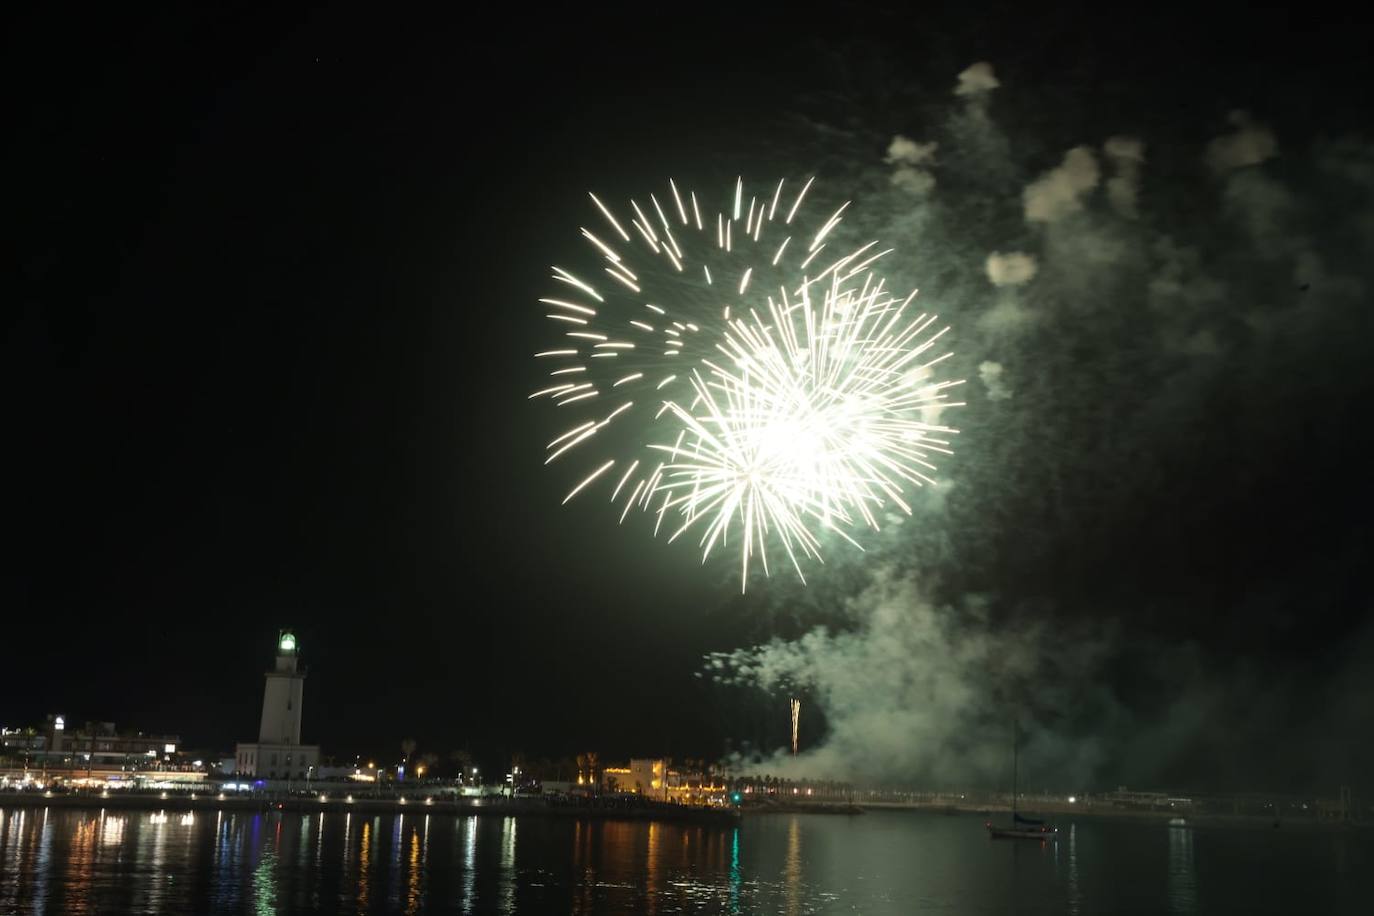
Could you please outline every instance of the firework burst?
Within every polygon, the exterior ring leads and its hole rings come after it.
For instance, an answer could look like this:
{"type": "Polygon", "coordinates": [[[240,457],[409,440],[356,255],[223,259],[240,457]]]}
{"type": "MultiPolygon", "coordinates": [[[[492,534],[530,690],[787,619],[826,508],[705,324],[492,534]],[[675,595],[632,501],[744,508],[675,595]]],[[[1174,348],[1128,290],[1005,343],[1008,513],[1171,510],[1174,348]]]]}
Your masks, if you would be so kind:
{"type": "Polygon", "coordinates": [[[830,530],[857,546],[852,528],[879,528],[879,508],[890,505],[911,514],[906,488],[933,483],[934,456],[949,453],[953,428],[938,423],[955,381],[937,381],[936,369],[950,354],[933,352],[945,330],[910,308],[916,293],[894,297],[872,266],[886,254],[873,242],[845,253],[825,252],[848,204],[809,226],[801,209],[812,182],[788,196],[782,180],[764,196],[746,195],[742,180],[736,183],[731,207],[706,217],[695,191],[683,195],[671,180],[664,203],[650,194],[647,207],[632,199],[625,221],[593,194],[591,200],[608,229],[580,231],[601,260],[599,276],[553,267],[558,293],[540,300],[561,332],[560,343],[535,355],[552,363],[548,385],[533,393],[578,418],[547,446],[546,464],[586,454],[603,441],[616,453],[608,427],[633,429],[629,447],[592,465],[563,502],[603,481],[624,520],[633,508],[653,513],[656,534],[668,520],[671,540],[697,530],[704,560],[737,529],[743,586],[755,553],[767,573],[769,542],[781,547],[802,579],[801,558],[820,559],[821,532],[830,530]]]}

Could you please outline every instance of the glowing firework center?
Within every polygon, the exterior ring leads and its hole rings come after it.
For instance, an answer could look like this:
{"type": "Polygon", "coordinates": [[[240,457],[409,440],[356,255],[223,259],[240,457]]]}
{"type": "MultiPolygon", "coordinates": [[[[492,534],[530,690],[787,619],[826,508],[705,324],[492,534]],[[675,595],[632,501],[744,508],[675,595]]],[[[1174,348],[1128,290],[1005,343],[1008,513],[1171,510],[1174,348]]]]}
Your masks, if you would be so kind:
{"type": "Polygon", "coordinates": [[[599,273],[580,276],[555,266],[559,296],[541,299],[562,336],[558,346],[535,354],[551,363],[550,384],[530,396],[551,399],[561,413],[578,413],[573,425],[548,444],[547,463],[585,459],[609,424],[636,429],[636,447],[617,457],[596,456],[564,503],[603,480],[624,518],[634,508],[653,513],[656,534],[667,520],[670,540],[696,530],[705,560],[716,546],[728,544],[735,525],[743,582],[755,552],[768,572],[767,543],[779,544],[801,577],[800,556],[820,559],[820,531],[829,529],[857,546],[849,530],[859,525],[877,530],[879,508],[891,505],[910,515],[907,488],[934,483],[934,457],[949,454],[953,428],[938,424],[949,390],[960,381],[937,381],[934,368],[951,354],[931,354],[946,329],[934,328],[936,317],[911,311],[915,292],[897,299],[870,267],[884,255],[873,242],[837,256],[825,241],[842,219],[845,203],[811,233],[798,218],[810,181],[787,204],[780,181],[770,196],[745,198],[742,180],[736,183],[732,208],[705,221],[696,192],[683,196],[671,180],[667,208],[651,193],[648,209],[631,200],[633,237],[609,207],[592,194],[597,210],[619,240],[608,242],[584,227],[581,232],[602,261],[599,273]]]}

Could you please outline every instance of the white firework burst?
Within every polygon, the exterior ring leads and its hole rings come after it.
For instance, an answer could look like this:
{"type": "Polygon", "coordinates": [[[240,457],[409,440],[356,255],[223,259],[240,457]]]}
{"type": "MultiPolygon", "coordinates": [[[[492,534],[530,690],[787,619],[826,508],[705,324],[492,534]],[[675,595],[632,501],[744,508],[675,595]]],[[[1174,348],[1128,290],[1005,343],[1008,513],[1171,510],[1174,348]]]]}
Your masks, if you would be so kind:
{"type": "Polygon", "coordinates": [[[782,180],[767,195],[746,197],[742,180],[735,184],[732,206],[706,220],[695,192],[683,196],[671,180],[667,208],[652,194],[647,208],[630,201],[632,233],[598,197],[591,199],[614,235],[580,230],[602,259],[606,281],[553,268],[560,293],[540,300],[564,335],[559,345],[535,355],[554,362],[549,385],[532,394],[581,413],[580,420],[549,443],[546,463],[588,451],[612,424],[634,428],[630,454],[601,461],[566,495],[565,502],[604,478],[612,501],[622,503],[621,521],[636,507],[655,514],[655,533],[671,517],[672,539],[698,528],[704,561],[738,523],[743,586],[755,551],[767,573],[767,544],[775,537],[801,577],[800,556],[820,560],[820,531],[830,530],[858,546],[848,530],[861,525],[877,530],[880,508],[889,504],[911,514],[905,489],[933,482],[933,456],[948,453],[953,428],[938,423],[954,381],[936,381],[934,368],[950,354],[930,355],[945,330],[935,328],[935,316],[909,313],[915,292],[899,300],[871,267],[889,251],[875,251],[876,242],[825,260],[827,238],[842,219],[847,202],[810,232],[799,217],[811,180],[786,203],[782,180]]]}

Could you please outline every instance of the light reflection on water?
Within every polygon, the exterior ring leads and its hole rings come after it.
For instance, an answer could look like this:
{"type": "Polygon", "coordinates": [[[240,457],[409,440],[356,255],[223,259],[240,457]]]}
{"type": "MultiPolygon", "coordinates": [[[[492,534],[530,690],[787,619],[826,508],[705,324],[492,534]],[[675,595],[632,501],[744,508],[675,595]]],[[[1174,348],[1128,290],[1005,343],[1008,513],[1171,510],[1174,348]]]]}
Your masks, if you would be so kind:
{"type": "Polygon", "coordinates": [[[731,861],[729,875],[729,913],[734,914],[740,913],[740,894],[742,882],[742,874],[740,858],[740,829],[737,827],[731,830],[731,861]]]}
{"type": "Polygon", "coordinates": [[[370,846],[371,822],[364,821],[360,837],[359,864],[357,884],[357,904],[360,911],[367,911],[370,901],[368,876],[370,857],[370,846]]]}
{"type": "MultiPolygon", "coordinates": [[[[420,911],[422,900],[422,845],[427,845],[427,836],[423,839],[418,828],[412,826],[409,845],[409,866],[406,890],[406,903],[405,912],[408,916],[412,916],[420,911]]],[[[428,821],[428,816],[426,816],[426,826],[428,821]]]]}
{"type": "Polygon", "coordinates": [[[478,818],[474,816],[463,819],[463,840],[461,847],[463,854],[462,887],[462,907],[464,912],[471,912],[475,901],[475,881],[476,877],[475,858],[477,827],[478,818]]]}
{"type": "Polygon", "coordinates": [[[501,823],[500,895],[499,910],[504,913],[515,913],[516,873],[516,841],[517,819],[513,817],[504,817],[501,823]]]}
{"type": "MultiPolygon", "coordinates": [[[[1068,911],[1071,916],[1078,916],[1081,912],[1082,896],[1079,884],[1077,847],[1076,824],[1071,824],[1067,832],[1068,838],[1068,852],[1067,856],[1068,870],[1068,911]]],[[[1059,846],[1056,842],[1056,851],[1059,846]]]]}
{"type": "Polygon", "coordinates": [[[271,916],[276,912],[277,900],[277,884],[275,875],[278,865],[278,858],[275,852],[269,851],[263,854],[258,865],[253,872],[253,882],[254,906],[257,916],[271,916]]]}
{"type": "Polygon", "coordinates": [[[1194,913],[1198,911],[1193,856],[1193,830],[1185,826],[1169,826],[1169,901],[1170,911],[1176,913],[1194,913]]]}
{"type": "Polygon", "coordinates": [[[784,875],[787,888],[786,911],[787,916],[796,916],[800,912],[802,887],[802,870],[800,850],[801,831],[799,818],[793,816],[789,820],[786,861],[784,875]]]}
{"type": "Polygon", "coordinates": [[[149,812],[0,809],[0,913],[407,913],[638,913],[803,914],[848,911],[883,914],[936,908],[954,912],[1361,912],[1374,887],[1374,839],[1360,831],[1210,829],[1085,820],[1062,825],[1058,845],[988,841],[980,819],[879,811],[860,817],[801,815],[750,816],[738,827],[719,828],[685,824],[543,818],[358,815],[348,812],[149,812]]]}
{"type": "Polygon", "coordinates": [[[53,864],[52,860],[53,824],[49,822],[48,812],[45,808],[42,815],[37,857],[35,868],[37,878],[34,903],[34,911],[43,912],[48,899],[53,864]]]}

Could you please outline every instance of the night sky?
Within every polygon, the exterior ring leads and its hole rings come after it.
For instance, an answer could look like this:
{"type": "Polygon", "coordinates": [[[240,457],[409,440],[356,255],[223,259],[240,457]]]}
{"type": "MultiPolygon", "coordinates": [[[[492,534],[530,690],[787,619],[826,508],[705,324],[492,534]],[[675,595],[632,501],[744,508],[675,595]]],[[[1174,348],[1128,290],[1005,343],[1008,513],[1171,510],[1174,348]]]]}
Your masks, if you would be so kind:
{"type": "Polygon", "coordinates": [[[1021,715],[1046,774],[1070,759],[1078,782],[1326,791],[1374,771],[1369,577],[1374,150],[1365,86],[1374,83],[1366,30],[1314,5],[1289,18],[1241,9],[1173,19],[1161,11],[833,4],[820,16],[563,19],[514,10],[439,20],[394,12],[65,16],[11,23],[8,55],[11,284],[4,347],[9,498],[0,724],[32,724],[48,712],[170,733],[212,749],[255,738],[263,672],[279,627],[294,628],[309,666],[304,735],[338,756],[395,754],[405,736],[437,754],[466,746],[495,768],[511,753],[704,756],[783,745],[789,679],[804,696],[815,769],[887,781],[948,782],[961,760],[994,775],[1006,721],[1021,715]],[[586,189],[619,201],[678,181],[722,193],[738,174],[761,184],[816,174],[833,198],[855,197],[856,226],[912,253],[900,268],[948,320],[969,390],[948,491],[816,573],[804,592],[787,575],[753,581],[742,599],[731,562],[700,564],[691,544],[667,545],[598,501],[559,506],[571,479],[541,464],[554,419],[525,399],[540,377],[529,355],[549,340],[535,300],[548,293],[547,266],[583,252],[576,228],[594,218],[586,189]],[[1027,188],[1090,146],[1100,171],[1063,220],[1023,219],[1027,188]],[[1144,143],[1132,213],[1111,224],[1109,137],[1144,143]],[[930,191],[902,183],[896,136],[940,142],[930,191]],[[1015,250],[1037,258],[1033,280],[995,285],[984,259],[1015,250]],[[960,72],[985,60],[1001,84],[978,102],[952,94],[960,72]],[[1267,134],[1276,146],[1251,162],[1214,140],[1267,134]],[[876,646],[898,646],[887,690],[871,655],[876,646]],[[885,695],[863,719],[858,694],[885,695]],[[700,676],[707,653],[728,653],[700,676]]]}

